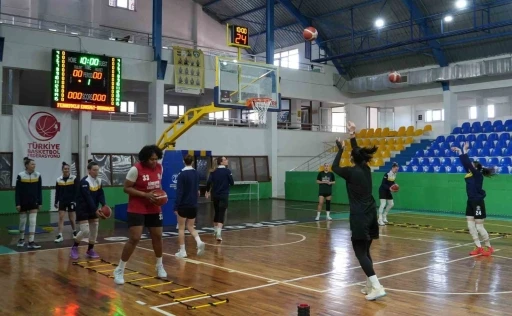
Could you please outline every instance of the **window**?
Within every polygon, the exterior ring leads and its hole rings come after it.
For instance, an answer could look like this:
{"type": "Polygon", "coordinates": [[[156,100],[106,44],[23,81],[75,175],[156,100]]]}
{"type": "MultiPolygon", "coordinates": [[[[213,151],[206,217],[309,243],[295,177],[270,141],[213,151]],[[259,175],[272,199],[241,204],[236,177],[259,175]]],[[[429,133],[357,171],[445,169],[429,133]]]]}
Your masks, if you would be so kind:
{"type": "Polygon", "coordinates": [[[494,118],[495,116],[495,106],[493,104],[489,104],[487,107],[487,117],[490,118],[494,118]]]}
{"type": "Polygon", "coordinates": [[[477,106],[471,106],[469,109],[469,119],[472,120],[477,119],[477,106]]]}
{"type": "Polygon", "coordinates": [[[127,9],[133,11],[135,10],[135,0],[109,0],[109,6],[114,7],[127,9]]]}
{"type": "Polygon", "coordinates": [[[229,110],[225,110],[227,111],[222,111],[211,113],[209,113],[209,120],[222,120],[229,121],[229,110]]]}
{"type": "Polygon", "coordinates": [[[121,103],[121,107],[120,112],[125,113],[131,114],[135,114],[135,102],[131,101],[122,101],[121,103]]]}
{"type": "Polygon", "coordinates": [[[287,51],[274,54],[274,65],[286,68],[297,69],[299,69],[299,53],[298,49],[294,49],[294,50],[287,51]]]}
{"type": "Polygon", "coordinates": [[[332,132],[337,132],[346,133],[346,113],[337,112],[333,112],[332,115],[332,132]]]}
{"type": "Polygon", "coordinates": [[[444,121],[444,109],[439,109],[441,110],[429,110],[425,111],[425,122],[429,122],[444,121]]]}
{"type": "Polygon", "coordinates": [[[376,129],[378,126],[378,108],[370,107],[368,107],[367,110],[367,127],[376,129]]]}
{"type": "Polygon", "coordinates": [[[242,122],[258,122],[258,115],[257,111],[253,110],[242,110],[242,122]]]}
{"type": "Polygon", "coordinates": [[[164,104],[163,107],[163,115],[164,117],[173,116],[182,116],[185,112],[185,106],[181,105],[172,105],[164,104]]]}

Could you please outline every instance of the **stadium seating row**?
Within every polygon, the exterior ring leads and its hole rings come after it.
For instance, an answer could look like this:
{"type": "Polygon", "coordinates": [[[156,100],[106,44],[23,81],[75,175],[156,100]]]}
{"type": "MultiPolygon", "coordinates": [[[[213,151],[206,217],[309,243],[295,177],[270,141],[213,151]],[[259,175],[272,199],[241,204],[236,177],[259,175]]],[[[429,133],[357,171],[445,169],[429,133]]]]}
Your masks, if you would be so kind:
{"type": "Polygon", "coordinates": [[[497,132],[512,131],[512,120],[506,120],[504,124],[501,120],[497,120],[493,122],[489,121],[482,122],[484,123],[478,122],[469,123],[471,122],[465,122],[459,127],[454,128],[451,134],[459,134],[482,133],[488,133],[497,132]]]}
{"type": "Polygon", "coordinates": [[[432,132],[432,125],[426,125],[423,129],[419,129],[415,130],[414,126],[408,126],[407,128],[404,126],[400,127],[397,131],[392,131],[388,128],[383,128],[372,129],[374,128],[360,130],[356,135],[356,137],[361,139],[365,138],[384,137],[407,137],[420,136],[427,132],[432,132]]]}
{"type": "MultiPolygon", "coordinates": [[[[382,137],[378,138],[369,138],[359,139],[356,135],[356,139],[358,146],[363,147],[367,147],[375,145],[381,147],[385,146],[402,145],[406,145],[414,143],[414,138],[412,136],[406,137],[398,137],[394,138],[390,137],[386,138],[382,137]]],[[[348,139],[344,141],[347,148],[351,148],[350,140],[348,139]]],[[[399,149],[402,150],[404,149],[399,149]]]]}
{"type": "MultiPolygon", "coordinates": [[[[401,171],[404,172],[429,173],[466,173],[466,171],[462,165],[458,165],[444,166],[440,165],[436,166],[432,165],[423,166],[411,164],[407,165],[401,166],[401,171]]],[[[496,173],[503,174],[512,174],[512,165],[501,165],[495,166],[496,173]]]]}

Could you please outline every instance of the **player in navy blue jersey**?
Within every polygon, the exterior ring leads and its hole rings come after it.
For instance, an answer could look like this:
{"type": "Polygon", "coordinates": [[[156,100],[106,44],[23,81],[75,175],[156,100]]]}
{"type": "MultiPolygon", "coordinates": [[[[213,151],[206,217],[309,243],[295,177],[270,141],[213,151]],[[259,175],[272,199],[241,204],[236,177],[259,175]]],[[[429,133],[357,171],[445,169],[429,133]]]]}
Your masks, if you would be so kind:
{"type": "Polygon", "coordinates": [[[77,233],[76,230],[76,212],[75,214],[77,192],[79,185],[79,180],[76,176],[71,174],[70,166],[66,162],[62,162],[62,175],[56,180],[55,197],[55,208],[59,210],[58,234],[55,240],[56,243],[62,242],[64,239],[62,234],[65,214],[67,213],[73,232],[73,238],[76,238],[77,233]]]}
{"type": "Polygon", "coordinates": [[[379,196],[380,202],[378,222],[379,226],[385,226],[388,222],[387,215],[391,209],[394,205],[392,192],[391,188],[395,183],[396,177],[399,169],[399,165],[397,163],[393,163],[390,171],[384,174],[381,184],[379,188],[379,196]]]}
{"type": "Polygon", "coordinates": [[[469,143],[465,142],[463,149],[463,152],[460,148],[452,147],[452,151],[457,152],[460,160],[467,173],[465,176],[466,188],[468,198],[466,208],[466,216],[469,232],[473,239],[476,247],[470,252],[470,255],[479,255],[490,256],[495,251],[491,246],[488,233],[484,227],[484,221],[486,217],[485,198],[487,193],[483,189],[483,183],[484,177],[491,177],[495,175],[495,170],[491,168],[485,168],[477,161],[471,162],[468,155],[469,147],[469,143]],[[485,247],[485,248],[482,247],[479,235],[482,237],[485,247]]]}
{"type": "Polygon", "coordinates": [[[319,201],[317,209],[317,215],[315,219],[317,222],[320,218],[320,216],[323,206],[325,200],[326,206],[326,219],[329,221],[333,219],[330,216],[330,210],[332,195],[332,185],[335,184],[335,177],[333,173],[329,169],[329,164],[327,163],[323,165],[324,170],[318,173],[317,178],[317,184],[319,184],[319,201]]]}
{"type": "Polygon", "coordinates": [[[25,156],[24,161],[25,171],[18,174],[16,182],[15,193],[16,210],[20,213],[20,223],[19,228],[20,234],[20,238],[17,244],[18,247],[23,247],[25,244],[25,232],[27,217],[29,221],[29,240],[28,249],[39,249],[41,246],[35,243],[34,240],[36,225],[37,213],[41,208],[43,202],[42,195],[42,181],[41,174],[35,170],[36,166],[35,161],[25,156]]]}

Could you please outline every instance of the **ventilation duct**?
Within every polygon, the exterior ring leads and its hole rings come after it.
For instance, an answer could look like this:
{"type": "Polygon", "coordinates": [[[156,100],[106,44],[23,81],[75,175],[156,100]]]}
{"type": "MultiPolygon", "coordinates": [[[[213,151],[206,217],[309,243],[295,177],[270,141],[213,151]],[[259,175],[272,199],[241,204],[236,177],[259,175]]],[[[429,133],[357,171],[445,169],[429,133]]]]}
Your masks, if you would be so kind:
{"type": "Polygon", "coordinates": [[[348,82],[342,91],[357,93],[386,90],[396,88],[402,88],[417,85],[428,84],[436,82],[456,80],[475,78],[485,76],[492,76],[508,74],[512,74],[512,57],[505,57],[496,59],[450,65],[446,67],[435,68],[405,72],[401,73],[403,79],[401,83],[397,84],[391,83],[388,78],[388,74],[382,74],[374,76],[355,78],[348,82]]]}

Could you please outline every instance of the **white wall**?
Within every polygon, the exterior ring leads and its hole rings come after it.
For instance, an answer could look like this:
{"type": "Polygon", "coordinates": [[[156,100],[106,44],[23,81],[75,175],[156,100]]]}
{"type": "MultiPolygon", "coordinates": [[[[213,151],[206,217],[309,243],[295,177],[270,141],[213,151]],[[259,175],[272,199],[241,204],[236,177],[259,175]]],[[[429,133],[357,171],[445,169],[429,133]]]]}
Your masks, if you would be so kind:
{"type": "Polygon", "coordinates": [[[353,104],[349,104],[344,108],[346,109],[347,117],[347,122],[350,121],[354,122],[354,123],[358,129],[368,128],[367,127],[367,110],[365,106],[362,106],[353,104]]]}

